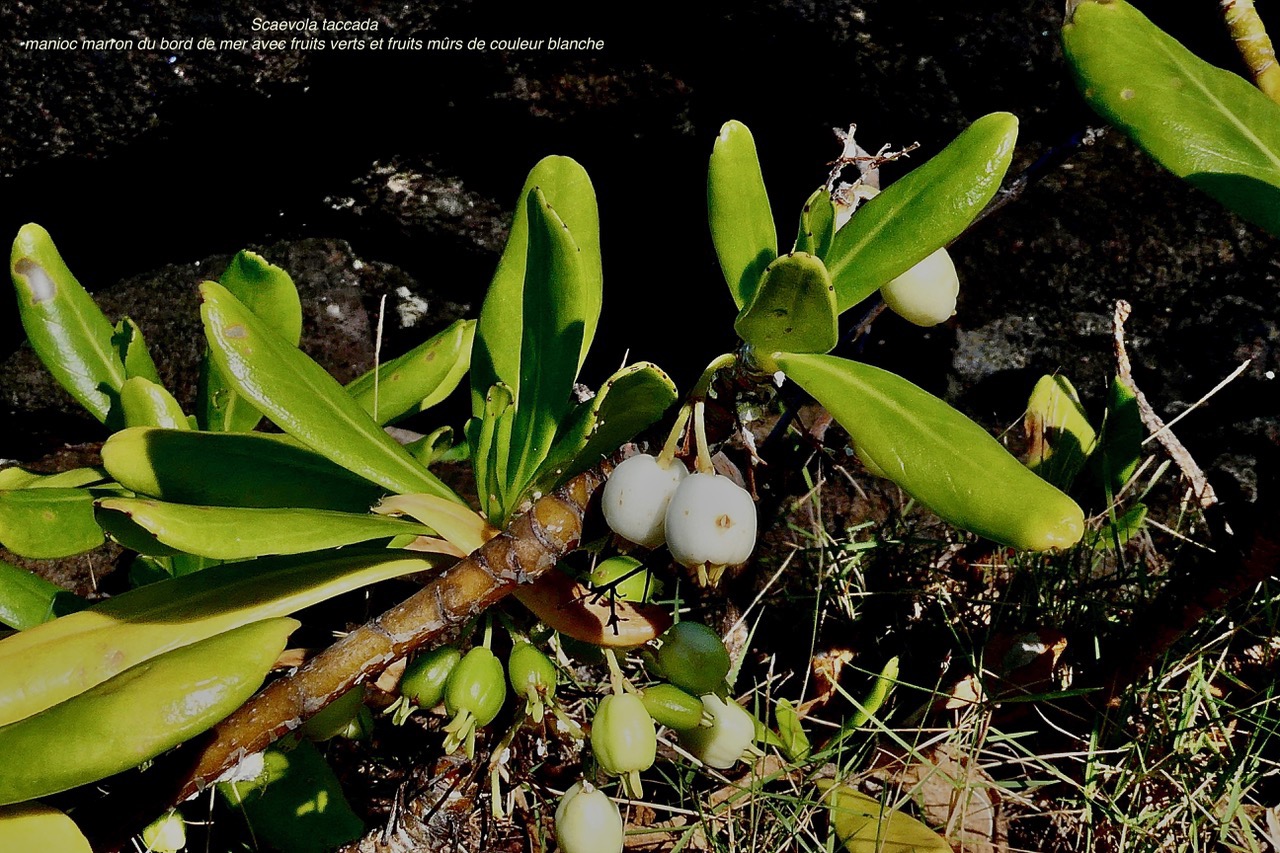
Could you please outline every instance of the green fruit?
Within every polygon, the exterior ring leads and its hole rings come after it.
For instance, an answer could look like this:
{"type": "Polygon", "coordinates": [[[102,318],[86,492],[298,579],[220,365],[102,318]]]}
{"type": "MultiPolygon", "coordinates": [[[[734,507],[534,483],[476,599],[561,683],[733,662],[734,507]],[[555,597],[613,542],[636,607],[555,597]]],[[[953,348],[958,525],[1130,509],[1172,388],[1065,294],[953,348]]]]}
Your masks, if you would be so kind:
{"type": "Polygon", "coordinates": [[[592,722],[590,738],[593,752],[599,765],[609,774],[623,776],[623,787],[635,798],[643,794],[638,773],[651,767],[656,757],[656,732],[653,720],[640,698],[632,694],[608,695],[600,702],[592,722]]]}
{"type": "Polygon", "coordinates": [[[644,689],[641,693],[641,700],[650,714],[658,723],[678,731],[698,727],[702,723],[704,715],[703,704],[699,698],[672,684],[658,684],[644,689]]]}
{"type": "Polygon", "coordinates": [[[520,642],[514,646],[508,661],[508,674],[513,691],[526,700],[526,713],[539,723],[542,719],[546,701],[554,697],[557,683],[557,673],[554,665],[548,657],[530,643],[520,642]]]}
{"type": "Polygon", "coordinates": [[[307,739],[318,742],[327,740],[345,733],[364,707],[365,692],[363,685],[358,685],[343,694],[304,723],[300,731],[307,739]]]}
{"type": "Polygon", "coordinates": [[[477,647],[470,650],[452,670],[446,683],[444,697],[446,710],[454,719],[444,728],[448,735],[444,744],[446,753],[451,753],[464,744],[467,758],[474,757],[475,730],[491,722],[502,708],[506,695],[506,681],[502,664],[488,648],[477,647]]]}
{"type": "Polygon", "coordinates": [[[618,598],[628,601],[646,603],[661,595],[663,588],[663,583],[648,570],[643,570],[641,561],[629,556],[616,556],[597,563],[590,573],[589,579],[592,587],[597,588],[612,584],[622,578],[627,578],[611,587],[618,598]]]}
{"type": "Polygon", "coordinates": [[[716,691],[723,683],[729,671],[731,663],[727,649],[716,633],[701,623],[682,621],[673,626],[662,635],[662,644],[658,652],[658,662],[669,681],[691,693],[699,696],[716,691]]]}
{"type": "Polygon", "coordinates": [[[954,264],[945,248],[939,248],[914,266],[881,287],[881,294],[889,308],[913,324],[928,327],[944,322],[954,314],[959,288],[959,283],[954,264]]]}
{"type": "Polygon", "coordinates": [[[450,675],[462,658],[462,654],[457,648],[450,646],[443,646],[417,656],[406,668],[399,685],[400,694],[419,707],[432,708],[439,704],[444,698],[445,686],[450,675]]]}
{"type": "Polygon", "coordinates": [[[557,841],[561,853],[621,853],[624,841],[624,829],[620,813],[616,804],[601,791],[585,780],[572,785],[562,797],[555,814],[555,828],[557,841]]]}

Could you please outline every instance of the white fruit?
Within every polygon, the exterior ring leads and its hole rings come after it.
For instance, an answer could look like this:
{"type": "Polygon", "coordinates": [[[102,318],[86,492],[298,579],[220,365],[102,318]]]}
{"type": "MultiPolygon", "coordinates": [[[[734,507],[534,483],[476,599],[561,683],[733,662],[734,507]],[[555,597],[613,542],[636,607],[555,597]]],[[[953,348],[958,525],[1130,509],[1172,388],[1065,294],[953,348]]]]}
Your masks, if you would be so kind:
{"type": "Polygon", "coordinates": [[[959,288],[958,277],[953,263],[945,248],[940,248],[910,269],[881,288],[881,293],[885,302],[893,311],[912,323],[922,326],[931,326],[944,322],[954,314],[959,288]]]}
{"type": "Polygon", "coordinates": [[[617,534],[634,543],[652,548],[664,543],[664,515],[671,497],[689,473],[682,463],[674,460],[665,467],[653,456],[642,454],[626,459],[616,467],[604,486],[602,501],[603,513],[610,528],[617,534]]]}
{"type": "Polygon", "coordinates": [[[555,830],[560,853],[619,853],[623,850],[624,829],[620,813],[615,803],[602,792],[586,781],[581,781],[570,787],[561,799],[555,814],[555,830]]]}
{"type": "Polygon", "coordinates": [[[679,738],[682,746],[705,764],[716,769],[727,769],[733,766],[751,747],[755,737],[755,722],[751,715],[732,700],[726,701],[712,693],[701,697],[704,709],[713,721],[711,726],[698,727],[679,732],[679,738]]]}
{"type": "Polygon", "coordinates": [[[718,577],[716,569],[745,562],[754,548],[757,528],[756,508],[750,494],[727,477],[714,474],[693,473],[678,486],[667,507],[665,521],[667,544],[676,562],[691,569],[708,568],[711,575],[718,577]]]}

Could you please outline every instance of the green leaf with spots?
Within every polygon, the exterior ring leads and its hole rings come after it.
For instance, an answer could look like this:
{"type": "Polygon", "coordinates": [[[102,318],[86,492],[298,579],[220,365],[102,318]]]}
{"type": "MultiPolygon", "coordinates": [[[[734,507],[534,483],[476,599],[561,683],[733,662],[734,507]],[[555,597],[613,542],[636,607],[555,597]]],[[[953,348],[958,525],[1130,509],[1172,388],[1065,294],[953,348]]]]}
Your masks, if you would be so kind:
{"type": "Polygon", "coordinates": [[[68,269],[47,231],[36,224],[26,224],[20,230],[12,248],[10,269],[18,297],[19,316],[34,351],[61,386],[100,421],[106,422],[125,378],[125,368],[115,344],[113,326],[68,269]]]}
{"type": "Polygon", "coordinates": [[[433,531],[423,525],[377,515],[365,515],[313,509],[196,506],[135,498],[108,498],[97,501],[97,520],[113,538],[129,537],[129,547],[145,554],[164,555],[178,552],[223,560],[237,560],[269,555],[294,554],[317,551],[403,535],[430,535],[433,531]]]}
{"type": "Polygon", "coordinates": [[[1024,418],[1024,427],[1028,440],[1027,464],[1030,469],[1050,483],[1062,489],[1069,488],[1097,446],[1097,434],[1088,419],[1075,388],[1064,375],[1046,375],[1039,380],[1032,392],[1024,418]]]}
{"type": "Polygon", "coordinates": [[[204,301],[200,310],[213,359],[231,386],[273,421],[280,428],[325,457],[364,478],[397,493],[425,492],[461,502],[460,498],[395,442],[323,368],[264,324],[220,284],[205,282],[200,288],[204,301]]]}
{"type": "MultiPolygon", "coordinates": [[[[242,250],[234,257],[218,281],[266,326],[295,348],[301,340],[302,318],[300,298],[295,285],[288,273],[253,252],[242,250]]],[[[253,430],[261,420],[262,414],[252,403],[237,392],[233,382],[222,372],[211,350],[206,350],[201,369],[197,408],[202,429],[217,431],[246,432],[253,430]]]]}
{"type": "Polygon", "coordinates": [[[1018,129],[1018,119],[1009,113],[992,113],[975,121],[941,152],[891,185],[862,206],[836,234],[824,259],[836,289],[839,312],[845,311],[959,236],[995,195],[1010,164],[1018,129]]]}
{"type": "Polygon", "coordinates": [[[1030,550],[1071,547],[1080,539],[1084,531],[1083,511],[1072,499],[1031,472],[981,427],[943,401],[895,374],[864,364],[828,355],[778,354],[780,368],[828,410],[850,436],[860,456],[868,459],[888,478],[951,524],[1013,547],[1030,550]]]}
{"type": "Polygon", "coordinates": [[[383,364],[349,383],[345,389],[377,423],[384,425],[426,410],[445,399],[460,383],[468,369],[476,322],[469,320],[459,320],[407,353],[383,364]]]}
{"type": "Polygon", "coordinates": [[[1198,58],[1123,0],[1079,2],[1063,29],[1063,45],[1085,98],[1099,114],[1133,138],[1155,161],[1248,220],[1280,236],[1280,106],[1241,77],[1198,58]]]}
{"type": "Polygon", "coordinates": [[[825,353],[834,348],[838,341],[838,320],[835,289],[822,261],[811,254],[792,253],[779,258],[767,267],[750,305],[742,310],[735,322],[735,330],[751,347],[760,366],[767,371],[776,370],[771,357],[774,352],[825,353]]]}
{"type": "Polygon", "coordinates": [[[103,535],[93,516],[94,494],[87,489],[50,487],[0,491],[0,544],[19,556],[41,559],[61,558],[90,550],[103,543],[103,535]]]}
{"type": "Polygon", "coordinates": [[[745,125],[734,120],[723,124],[715,142],[709,164],[707,197],[711,235],[720,266],[736,306],[740,309],[750,301],[767,266],[778,257],[777,234],[753,136],[745,125]]]}

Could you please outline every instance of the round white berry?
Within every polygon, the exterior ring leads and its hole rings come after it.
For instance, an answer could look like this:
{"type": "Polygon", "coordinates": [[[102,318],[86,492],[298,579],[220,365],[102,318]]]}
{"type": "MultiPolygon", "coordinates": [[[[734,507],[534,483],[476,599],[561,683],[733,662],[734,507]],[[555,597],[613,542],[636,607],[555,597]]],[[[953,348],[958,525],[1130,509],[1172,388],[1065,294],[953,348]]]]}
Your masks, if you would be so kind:
{"type": "Polygon", "coordinates": [[[757,528],[756,508],[750,494],[727,477],[714,474],[693,473],[681,483],[667,506],[665,521],[667,544],[676,562],[689,568],[730,566],[745,562],[754,548],[757,528]]]}
{"type": "Polygon", "coordinates": [[[652,548],[664,543],[664,515],[671,497],[689,473],[682,463],[674,460],[664,467],[655,457],[642,453],[626,459],[616,467],[604,486],[602,501],[603,513],[610,528],[617,534],[634,543],[652,548]]]}
{"type": "Polygon", "coordinates": [[[932,326],[944,322],[954,314],[959,288],[958,277],[953,263],[945,248],[941,248],[881,288],[881,293],[886,304],[895,312],[911,323],[922,326],[932,326]]]}
{"type": "Polygon", "coordinates": [[[615,803],[602,792],[586,781],[581,781],[570,787],[561,799],[555,814],[555,829],[560,851],[564,853],[619,853],[623,850],[624,829],[620,813],[615,803]]]}
{"type": "Polygon", "coordinates": [[[678,733],[681,745],[705,764],[715,769],[729,769],[739,760],[753,743],[755,736],[755,722],[751,715],[732,700],[727,701],[712,693],[701,697],[704,709],[712,720],[712,726],[691,728],[678,733]]]}

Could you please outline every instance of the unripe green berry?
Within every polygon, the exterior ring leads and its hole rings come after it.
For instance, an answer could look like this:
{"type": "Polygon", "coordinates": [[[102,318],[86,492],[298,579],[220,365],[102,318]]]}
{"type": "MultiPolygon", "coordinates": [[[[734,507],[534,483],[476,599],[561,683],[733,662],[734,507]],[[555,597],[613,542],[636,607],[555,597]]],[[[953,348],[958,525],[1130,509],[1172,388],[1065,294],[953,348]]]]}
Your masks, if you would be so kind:
{"type": "Polygon", "coordinates": [[[602,510],[610,529],[627,540],[650,548],[660,546],[664,541],[664,514],[671,496],[688,473],[683,463],[674,460],[664,466],[654,457],[644,453],[627,458],[616,467],[605,484],[602,496],[602,510]]]}
{"type": "Polygon", "coordinates": [[[314,741],[324,741],[343,734],[364,706],[365,691],[363,685],[358,685],[343,694],[304,723],[300,731],[308,739],[314,741]]]}
{"type": "Polygon", "coordinates": [[[611,694],[600,701],[592,723],[590,738],[593,752],[599,765],[609,774],[623,776],[623,786],[632,796],[642,794],[638,773],[652,766],[656,757],[656,731],[653,720],[640,699],[632,694],[611,694]]]}
{"type": "Polygon", "coordinates": [[[656,722],[678,731],[699,726],[702,722],[704,714],[703,705],[699,698],[672,684],[658,684],[645,688],[641,693],[641,700],[656,722]]]}
{"type": "Polygon", "coordinates": [[[572,785],[562,797],[555,814],[555,830],[560,853],[622,853],[624,840],[624,827],[617,805],[602,792],[585,780],[572,785]]]}
{"type": "Polygon", "coordinates": [[[667,630],[661,637],[662,644],[658,651],[658,662],[667,680],[697,696],[713,692],[722,686],[731,666],[728,652],[719,636],[707,626],[697,622],[681,621],[667,630]]]}
{"type": "Polygon", "coordinates": [[[432,708],[439,704],[444,698],[445,687],[450,675],[462,658],[462,654],[457,648],[450,646],[443,646],[419,655],[410,662],[403,673],[399,687],[400,694],[419,707],[432,708]]]}
{"type": "Polygon", "coordinates": [[[477,647],[470,650],[453,669],[447,680],[444,693],[445,708],[453,720],[444,728],[448,734],[444,746],[446,753],[451,753],[464,744],[467,758],[473,757],[476,730],[492,721],[502,708],[506,694],[506,680],[502,664],[488,648],[477,647]]]}
{"type": "Polygon", "coordinates": [[[598,588],[613,584],[612,589],[615,595],[622,600],[642,603],[651,601],[662,593],[663,585],[661,581],[646,569],[642,569],[641,561],[629,556],[615,556],[599,562],[591,571],[589,578],[592,588],[598,588]],[[618,583],[613,583],[624,577],[627,578],[618,583]]]}
{"type": "Polygon", "coordinates": [[[518,697],[523,697],[526,702],[526,712],[537,722],[541,721],[546,702],[554,697],[557,683],[557,673],[554,665],[548,657],[530,643],[521,641],[515,644],[508,660],[508,674],[511,686],[518,697]]]}
{"type": "Polygon", "coordinates": [[[895,279],[881,287],[881,294],[889,308],[910,322],[920,326],[932,326],[944,322],[954,314],[959,288],[958,277],[953,263],[945,248],[940,248],[895,279]]]}

